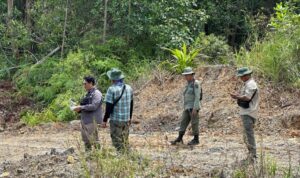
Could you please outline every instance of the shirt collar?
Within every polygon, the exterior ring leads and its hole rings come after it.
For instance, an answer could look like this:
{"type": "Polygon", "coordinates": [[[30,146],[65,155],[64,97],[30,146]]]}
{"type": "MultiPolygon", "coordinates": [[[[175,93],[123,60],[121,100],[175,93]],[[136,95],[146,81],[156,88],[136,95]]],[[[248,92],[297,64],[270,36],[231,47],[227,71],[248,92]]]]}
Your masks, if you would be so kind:
{"type": "Polygon", "coordinates": [[[97,89],[95,87],[91,88],[88,92],[89,93],[91,93],[95,91],[97,89]]]}
{"type": "Polygon", "coordinates": [[[254,79],[252,78],[250,78],[244,83],[247,84],[254,79]]]}

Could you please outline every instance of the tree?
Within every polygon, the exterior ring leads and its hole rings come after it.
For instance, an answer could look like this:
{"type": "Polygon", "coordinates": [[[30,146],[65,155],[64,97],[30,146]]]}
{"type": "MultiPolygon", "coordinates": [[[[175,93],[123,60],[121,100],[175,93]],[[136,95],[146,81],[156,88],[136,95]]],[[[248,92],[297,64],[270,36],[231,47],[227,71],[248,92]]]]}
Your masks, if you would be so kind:
{"type": "MultiPolygon", "coordinates": [[[[7,0],[7,24],[9,32],[10,38],[14,38],[14,32],[15,34],[14,30],[15,31],[12,25],[13,18],[13,14],[14,2],[13,0],[7,0]]],[[[19,57],[19,54],[17,45],[12,41],[11,42],[11,47],[14,57],[17,58],[19,57]]]]}
{"type": "Polygon", "coordinates": [[[104,18],[103,22],[104,20],[103,27],[103,32],[102,41],[104,44],[106,40],[106,36],[107,24],[107,8],[108,0],[104,0],[104,18]]]}

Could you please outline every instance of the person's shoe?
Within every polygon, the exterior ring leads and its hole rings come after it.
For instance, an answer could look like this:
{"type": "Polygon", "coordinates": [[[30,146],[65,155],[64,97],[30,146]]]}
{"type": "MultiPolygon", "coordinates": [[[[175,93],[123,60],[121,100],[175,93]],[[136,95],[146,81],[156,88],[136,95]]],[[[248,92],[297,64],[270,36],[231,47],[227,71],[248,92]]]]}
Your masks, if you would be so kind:
{"type": "Polygon", "coordinates": [[[173,145],[177,145],[175,144],[179,143],[183,144],[183,139],[182,139],[184,134],[180,133],[179,134],[179,135],[175,140],[170,142],[172,146],[173,145]]]}
{"type": "Polygon", "coordinates": [[[193,139],[194,140],[192,140],[187,144],[190,145],[198,145],[199,143],[199,135],[195,135],[193,139]]]}

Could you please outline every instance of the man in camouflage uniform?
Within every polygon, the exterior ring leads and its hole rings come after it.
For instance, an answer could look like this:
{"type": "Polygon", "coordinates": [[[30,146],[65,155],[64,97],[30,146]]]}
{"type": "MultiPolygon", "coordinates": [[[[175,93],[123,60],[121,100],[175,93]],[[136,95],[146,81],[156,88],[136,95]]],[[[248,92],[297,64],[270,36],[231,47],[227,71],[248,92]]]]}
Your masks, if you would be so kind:
{"type": "Polygon", "coordinates": [[[129,133],[129,127],[131,123],[132,114],[133,110],[133,91],[130,85],[125,84],[123,80],[124,76],[120,70],[115,68],[107,72],[107,75],[112,82],[112,85],[108,88],[105,99],[106,103],[106,111],[103,120],[103,126],[105,129],[108,118],[110,118],[110,129],[111,137],[113,145],[118,151],[123,152],[127,152],[129,148],[129,139],[128,141],[129,133]]]}
{"type": "Polygon", "coordinates": [[[257,84],[251,76],[252,72],[248,67],[244,67],[237,70],[237,76],[242,80],[244,84],[242,88],[241,89],[240,93],[232,93],[230,94],[232,98],[237,100],[240,110],[240,115],[243,123],[244,131],[243,138],[248,150],[249,151],[248,156],[245,161],[249,163],[253,163],[257,157],[256,152],[256,146],[254,134],[254,126],[257,116],[257,112],[259,104],[259,90],[257,84]]]}
{"type": "Polygon", "coordinates": [[[200,109],[200,92],[201,86],[199,81],[195,80],[194,75],[195,74],[192,69],[191,67],[187,67],[182,74],[183,75],[184,75],[187,82],[187,84],[185,88],[183,93],[184,99],[184,110],[182,114],[182,118],[179,131],[179,136],[174,141],[170,141],[172,145],[176,145],[178,143],[183,143],[183,136],[190,122],[191,122],[192,129],[194,137],[188,144],[189,145],[195,145],[199,144],[199,115],[198,113],[200,109]]]}

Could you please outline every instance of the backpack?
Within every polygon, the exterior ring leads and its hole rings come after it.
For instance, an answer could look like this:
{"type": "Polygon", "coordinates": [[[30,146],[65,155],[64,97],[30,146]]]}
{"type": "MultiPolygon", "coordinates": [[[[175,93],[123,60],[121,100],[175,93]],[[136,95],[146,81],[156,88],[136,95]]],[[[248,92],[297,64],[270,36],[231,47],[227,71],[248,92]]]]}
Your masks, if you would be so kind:
{"type": "MultiPolygon", "coordinates": [[[[200,101],[202,101],[203,95],[202,85],[201,87],[200,85],[200,101]]],[[[194,84],[193,91],[195,88],[195,82],[194,84]]],[[[199,80],[196,80],[194,81],[198,81],[199,80]]],[[[199,82],[199,83],[200,83],[201,82],[199,82]]]]}

